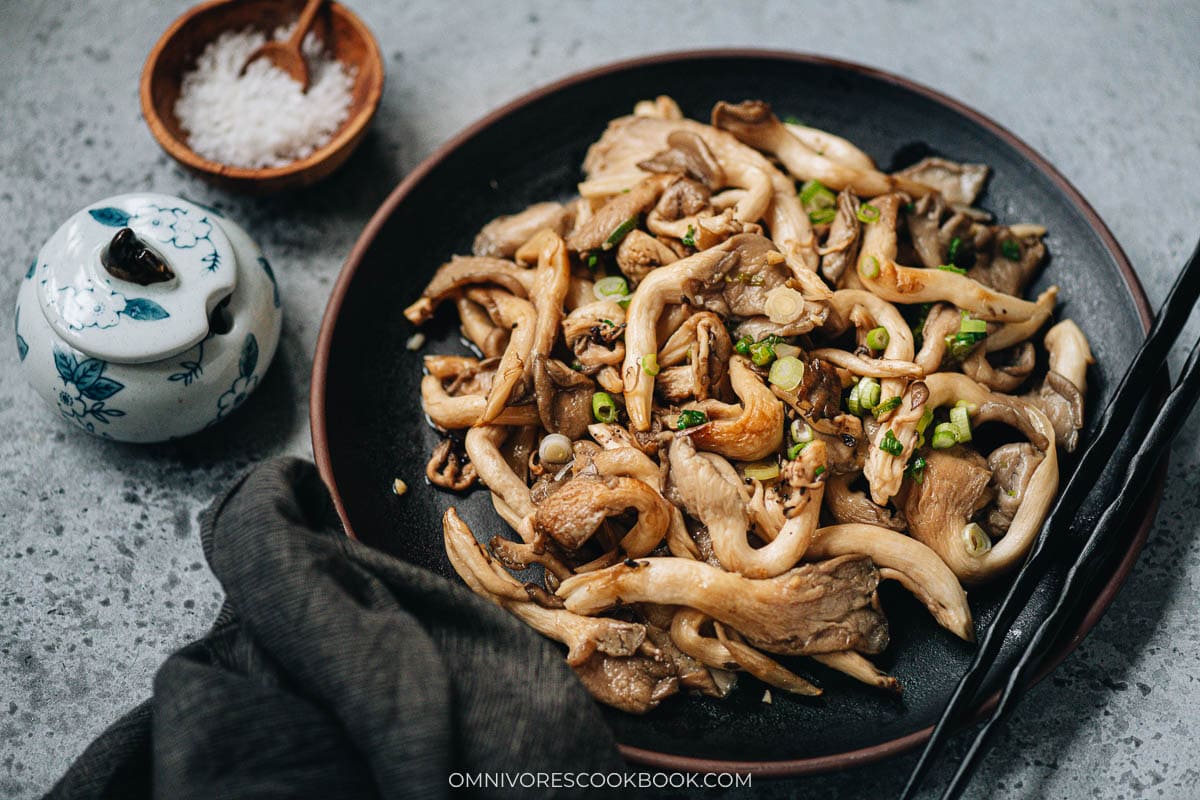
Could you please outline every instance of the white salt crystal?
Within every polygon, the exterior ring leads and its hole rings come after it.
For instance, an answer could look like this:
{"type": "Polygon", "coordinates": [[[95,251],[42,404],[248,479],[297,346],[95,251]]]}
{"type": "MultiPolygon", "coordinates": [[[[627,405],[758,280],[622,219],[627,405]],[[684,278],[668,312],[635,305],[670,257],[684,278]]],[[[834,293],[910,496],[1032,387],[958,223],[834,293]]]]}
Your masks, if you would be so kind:
{"type": "MultiPolygon", "coordinates": [[[[279,167],[303,158],[328,143],[348,116],[354,79],[353,72],[325,53],[322,43],[310,32],[301,46],[310,70],[310,88],[305,94],[299,84],[264,58],[251,63],[243,76],[239,74],[249,55],[266,41],[264,34],[249,29],[239,32],[225,32],[204,48],[193,70],[184,75],[174,113],[188,135],[188,146],[202,157],[228,165],[247,168],[279,167]]],[[[277,40],[287,39],[295,24],[277,30],[272,37],[277,40]]]]}

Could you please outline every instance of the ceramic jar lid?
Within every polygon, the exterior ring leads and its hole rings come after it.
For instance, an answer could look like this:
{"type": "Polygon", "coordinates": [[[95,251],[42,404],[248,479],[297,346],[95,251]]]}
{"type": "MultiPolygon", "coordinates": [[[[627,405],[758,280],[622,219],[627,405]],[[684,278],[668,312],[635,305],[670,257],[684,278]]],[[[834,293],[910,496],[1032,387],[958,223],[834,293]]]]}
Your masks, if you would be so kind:
{"type": "Polygon", "coordinates": [[[57,335],[67,344],[92,357],[120,363],[144,363],[164,359],[193,347],[208,335],[210,312],[235,289],[237,269],[235,251],[223,230],[203,207],[178,198],[152,193],[132,193],[109,198],[72,216],[46,241],[33,268],[43,313],[57,335]]]}

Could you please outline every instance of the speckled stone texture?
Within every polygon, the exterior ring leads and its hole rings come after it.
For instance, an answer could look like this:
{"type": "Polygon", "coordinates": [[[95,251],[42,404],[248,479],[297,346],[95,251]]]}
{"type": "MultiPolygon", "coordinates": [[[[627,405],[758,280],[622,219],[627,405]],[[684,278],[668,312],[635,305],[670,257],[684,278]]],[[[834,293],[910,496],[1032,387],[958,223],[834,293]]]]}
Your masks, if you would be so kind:
{"type": "MultiPolygon", "coordinates": [[[[280,198],[250,199],[224,194],[185,174],[159,150],[140,119],[136,88],[144,56],[184,3],[134,0],[112,3],[49,1],[0,5],[0,265],[0,330],[10,331],[18,280],[41,242],[77,207],[106,195],[133,190],[166,191],[219,206],[256,236],[275,264],[286,302],[280,353],[254,399],[219,431],[180,443],[137,448],[94,440],[56,419],[21,381],[12,344],[0,349],[0,797],[32,797],[44,791],[94,735],[148,694],[155,669],[166,654],[203,632],[216,615],[222,593],[202,561],[196,523],[199,511],[248,465],[273,454],[310,454],[307,408],[309,365],[326,296],[344,257],[374,208],[401,177],[442,141],[483,113],[530,88],[580,69],[647,52],[695,47],[747,45],[807,50],[857,60],[900,73],[965,101],[1001,122],[1046,155],[1093,203],[1126,249],[1156,305],[1200,231],[1196,187],[1200,185],[1200,11],[1193,2],[965,3],[949,0],[837,3],[694,2],[665,13],[645,2],[398,3],[350,0],[376,34],[387,62],[387,87],[374,129],[346,168],[318,188],[280,198]]],[[[1100,625],[1052,677],[1032,691],[973,786],[972,798],[1200,797],[1195,741],[1200,735],[1200,612],[1197,608],[1200,430],[1195,415],[1172,452],[1172,471],[1155,529],[1137,568],[1100,625]]],[[[757,786],[776,796],[836,797],[888,796],[911,766],[912,756],[849,774],[757,786]]]]}

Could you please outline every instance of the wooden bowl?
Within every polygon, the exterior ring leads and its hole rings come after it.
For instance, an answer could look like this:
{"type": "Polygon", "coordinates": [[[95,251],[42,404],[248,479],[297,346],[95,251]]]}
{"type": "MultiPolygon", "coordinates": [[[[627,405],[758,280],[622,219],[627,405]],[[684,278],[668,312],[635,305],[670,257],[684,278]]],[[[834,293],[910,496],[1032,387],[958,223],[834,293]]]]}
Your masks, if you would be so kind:
{"type": "Polygon", "coordinates": [[[140,97],[143,114],[154,137],[169,155],[184,166],[221,187],[241,192],[261,194],[307,186],[323,179],[343,164],[363,137],[380,101],[384,76],[383,61],[376,40],[364,23],[346,7],[334,2],[325,3],[313,27],[335,59],[356,70],[349,116],[330,141],[307,157],[280,167],[253,169],[221,164],[198,155],[187,145],[187,136],[174,111],[184,73],[191,69],[203,49],[223,32],[254,28],[270,35],[275,29],[296,19],[304,0],[212,0],[192,8],[173,23],[154,46],[145,63],[140,84],[140,97]]]}

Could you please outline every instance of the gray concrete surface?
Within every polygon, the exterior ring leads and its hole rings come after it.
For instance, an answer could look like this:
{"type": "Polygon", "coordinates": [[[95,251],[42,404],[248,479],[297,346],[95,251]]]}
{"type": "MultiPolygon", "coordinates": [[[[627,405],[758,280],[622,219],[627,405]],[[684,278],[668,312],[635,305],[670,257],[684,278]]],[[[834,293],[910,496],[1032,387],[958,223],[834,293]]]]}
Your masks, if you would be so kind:
{"type": "MultiPolygon", "coordinates": [[[[1200,231],[1196,188],[1200,183],[1200,13],[1193,2],[963,3],[951,0],[839,3],[566,3],[549,1],[422,3],[351,0],[381,41],[389,75],[383,105],[371,135],[347,168],[314,192],[257,200],[223,194],[182,173],[155,145],[140,117],[135,88],[145,54],[184,3],[138,0],[110,3],[51,1],[0,4],[0,265],[0,330],[10,331],[18,279],[41,241],[80,205],[116,192],[153,189],[218,204],[257,236],[277,267],[287,306],[280,355],[258,394],[230,423],[203,440],[149,447],[122,446],[91,439],[53,418],[18,377],[12,344],[0,346],[0,797],[31,797],[45,791],[92,737],[148,693],[154,671],[165,655],[203,631],[216,614],[222,592],[202,563],[196,521],[199,510],[250,463],[273,454],[310,454],[306,407],[310,361],[327,291],[363,223],[394,183],[445,138],[488,110],[532,87],[576,70],[640,53],[701,46],[751,45],[816,51],[893,70],[962,99],[1002,122],[1050,158],[1097,207],[1131,257],[1156,304],[1200,231]]],[[[1200,770],[1194,743],[1200,736],[1200,612],[1197,608],[1200,429],[1194,416],[1174,452],[1162,510],[1142,560],[1103,621],[1057,672],[1033,691],[980,774],[973,797],[1198,797],[1200,770]]],[[[778,796],[843,797],[890,793],[912,762],[907,758],[852,774],[759,786],[778,796]]]]}

